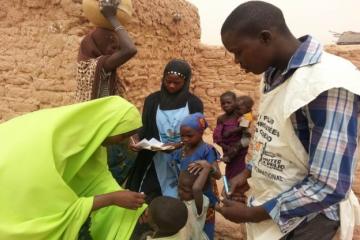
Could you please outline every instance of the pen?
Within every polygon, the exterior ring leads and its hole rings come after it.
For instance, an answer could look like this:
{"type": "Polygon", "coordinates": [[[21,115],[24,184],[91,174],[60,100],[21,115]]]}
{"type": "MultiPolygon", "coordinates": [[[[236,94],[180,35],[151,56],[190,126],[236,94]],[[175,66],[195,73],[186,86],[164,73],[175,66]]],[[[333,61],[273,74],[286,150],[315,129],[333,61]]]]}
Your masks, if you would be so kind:
{"type": "Polygon", "coordinates": [[[135,141],[132,136],[130,136],[130,140],[133,145],[137,144],[135,142],[135,141]]]}
{"type": "Polygon", "coordinates": [[[226,195],[229,195],[230,194],[229,189],[229,187],[227,179],[225,175],[222,176],[223,179],[224,187],[226,195]]]}

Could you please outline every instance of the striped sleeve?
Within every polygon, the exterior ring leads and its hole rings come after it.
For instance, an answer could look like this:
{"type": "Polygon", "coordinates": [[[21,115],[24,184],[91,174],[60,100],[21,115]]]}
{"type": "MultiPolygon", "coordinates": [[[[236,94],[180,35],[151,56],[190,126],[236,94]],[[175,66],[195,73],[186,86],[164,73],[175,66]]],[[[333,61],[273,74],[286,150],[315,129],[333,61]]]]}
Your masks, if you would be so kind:
{"type": "Polygon", "coordinates": [[[288,191],[282,193],[277,197],[266,202],[263,206],[283,232],[288,232],[287,228],[291,222],[302,217],[325,210],[337,204],[345,198],[350,189],[354,174],[356,163],[356,159],[358,128],[359,97],[344,89],[340,88],[335,88],[321,94],[317,98],[304,108],[309,127],[309,167],[308,174],[301,182],[294,186],[288,191]]]}

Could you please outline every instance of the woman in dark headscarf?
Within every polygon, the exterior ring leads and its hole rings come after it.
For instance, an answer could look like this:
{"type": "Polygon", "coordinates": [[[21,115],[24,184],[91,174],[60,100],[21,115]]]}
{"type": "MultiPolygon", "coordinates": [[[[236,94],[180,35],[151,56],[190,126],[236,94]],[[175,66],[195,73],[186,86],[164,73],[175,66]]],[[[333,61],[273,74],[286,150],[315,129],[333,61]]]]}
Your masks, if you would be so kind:
{"type": "MultiPolygon", "coordinates": [[[[77,102],[81,102],[108,96],[115,95],[123,96],[125,92],[124,86],[118,77],[116,73],[117,68],[121,66],[133,57],[137,51],[135,46],[127,32],[117,19],[116,12],[119,0],[99,0],[100,8],[102,13],[112,25],[114,30],[97,27],[84,37],[81,43],[78,56],[77,81],[77,88],[75,97],[77,102]]],[[[135,158],[136,154],[127,151],[127,144],[121,145],[114,145],[108,148],[108,159],[109,169],[120,185],[126,178],[135,158]]]]}
{"type": "MultiPolygon", "coordinates": [[[[191,93],[189,91],[191,76],[191,68],[187,62],[182,60],[171,60],[165,67],[162,80],[161,90],[150,94],[145,100],[142,117],[143,121],[143,127],[138,134],[138,139],[148,139],[155,138],[164,143],[170,144],[177,148],[181,147],[180,130],[180,123],[189,113],[203,112],[203,105],[200,99],[191,93]]],[[[130,175],[127,184],[127,188],[136,191],[144,192],[150,200],[161,195],[177,197],[177,186],[176,171],[170,167],[169,161],[171,160],[170,154],[165,152],[154,152],[146,150],[141,150],[138,154],[137,158],[135,162],[135,167],[130,175]]]]}

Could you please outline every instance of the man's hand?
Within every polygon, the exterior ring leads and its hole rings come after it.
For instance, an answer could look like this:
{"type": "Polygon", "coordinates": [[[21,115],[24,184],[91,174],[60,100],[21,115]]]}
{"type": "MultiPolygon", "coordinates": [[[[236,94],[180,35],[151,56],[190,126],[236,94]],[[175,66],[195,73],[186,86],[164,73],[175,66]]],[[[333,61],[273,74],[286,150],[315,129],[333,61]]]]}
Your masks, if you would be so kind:
{"type": "Polygon", "coordinates": [[[222,200],[223,206],[217,205],[216,205],[215,209],[227,219],[231,221],[236,223],[240,223],[247,222],[248,220],[247,212],[249,208],[243,203],[227,199],[222,200]]]}
{"type": "Polygon", "coordinates": [[[231,221],[236,223],[253,222],[258,222],[270,219],[270,217],[263,207],[259,206],[255,207],[247,207],[246,204],[239,202],[226,199],[224,199],[223,202],[223,206],[222,206],[217,205],[215,209],[227,219],[231,221]]]}
{"type": "Polygon", "coordinates": [[[230,180],[230,196],[242,196],[246,193],[245,192],[249,190],[249,186],[247,182],[247,179],[251,176],[251,172],[247,169],[245,169],[238,175],[234,177],[230,180]]]}

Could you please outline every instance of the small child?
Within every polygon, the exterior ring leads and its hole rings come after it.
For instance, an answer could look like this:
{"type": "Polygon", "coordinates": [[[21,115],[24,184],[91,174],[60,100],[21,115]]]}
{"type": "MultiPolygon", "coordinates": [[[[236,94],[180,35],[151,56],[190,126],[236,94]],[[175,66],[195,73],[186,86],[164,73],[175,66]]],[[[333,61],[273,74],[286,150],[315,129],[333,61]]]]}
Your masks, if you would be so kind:
{"type": "Polygon", "coordinates": [[[207,240],[209,239],[207,235],[203,230],[206,219],[207,212],[209,205],[209,199],[203,194],[203,190],[209,178],[209,174],[212,168],[209,163],[207,166],[201,169],[198,175],[193,174],[186,170],[180,172],[179,179],[178,193],[181,200],[184,201],[188,211],[188,219],[186,224],[184,228],[180,231],[182,239],[191,240],[207,240]]]}
{"type": "Polygon", "coordinates": [[[237,113],[239,117],[239,127],[242,127],[248,129],[253,119],[252,110],[254,103],[253,99],[249,96],[244,95],[242,96],[237,97],[236,101],[237,105],[237,113]]]}
{"type": "Polygon", "coordinates": [[[207,123],[203,114],[199,113],[195,113],[188,116],[181,122],[180,133],[183,147],[177,150],[172,153],[173,164],[178,166],[181,171],[189,170],[191,172],[197,174],[203,168],[211,167],[211,182],[204,190],[204,194],[208,197],[210,204],[207,212],[207,216],[204,228],[204,230],[210,240],[214,239],[215,225],[215,206],[218,201],[216,183],[215,179],[220,179],[221,175],[217,162],[219,155],[215,148],[211,145],[204,142],[202,138],[204,131],[207,127],[207,123]]]}
{"type": "Polygon", "coordinates": [[[154,231],[153,235],[146,238],[148,240],[156,239],[167,240],[183,240],[180,234],[180,230],[184,227],[187,222],[188,216],[188,212],[187,208],[184,203],[178,199],[170,197],[165,196],[161,196],[152,200],[151,204],[149,206],[147,211],[149,224],[154,231]]]}
{"type": "Polygon", "coordinates": [[[250,127],[253,120],[252,108],[254,104],[254,102],[252,98],[248,96],[245,95],[237,97],[237,113],[239,117],[238,119],[239,125],[239,127],[241,131],[241,138],[237,146],[239,150],[243,149],[247,149],[250,143],[251,138],[250,127]]]}
{"type": "Polygon", "coordinates": [[[213,136],[214,142],[221,146],[223,150],[223,156],[222,160],[226,163],[225,175],[229,180],[245,169],[245,159],[250,141],[251,136],[249,132],[249,129],[252,118],[251,110],[254,103],[252,99],[248,96],[241,96],[237,98],[234,92],[228,91],[223,93],[220,98],[221,106],[225,113],[217,118],[217,125],[214,131],[213,136]]]}

